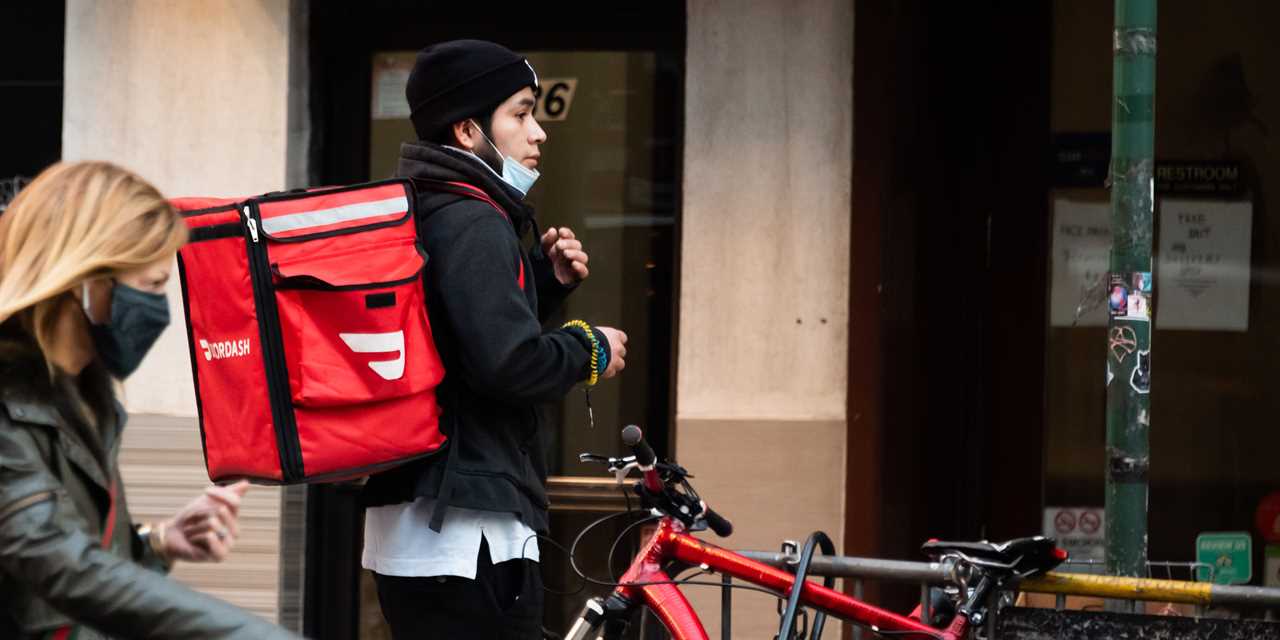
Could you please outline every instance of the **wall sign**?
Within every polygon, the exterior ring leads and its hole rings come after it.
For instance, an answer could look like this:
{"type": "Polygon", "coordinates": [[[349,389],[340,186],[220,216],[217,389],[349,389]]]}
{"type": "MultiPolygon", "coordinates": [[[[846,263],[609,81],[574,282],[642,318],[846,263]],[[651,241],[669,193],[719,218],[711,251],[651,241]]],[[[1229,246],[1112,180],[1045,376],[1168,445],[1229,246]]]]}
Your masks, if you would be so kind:
{"type": "MultiPolygon", "coordinates": [[[[1098,132],[1072,132],[1054,134],[1052,142],[1052,179],[1054,188],[1105,188],[1111,160],[1111,132],[1098,132]]],[[[1225,198],[1239,197],[1245,190],[1246,180],[1239,162],[1166,160],[1156,159],[1155,164],[1155,189],[1158,194],[1225,198]]]]}
{"type": "Polygon", "coordinates": [[[1251,251],[1252,205],[1250,201],[1223,201],[1164,198],[1160,210],[1160,239],[1156,280],[1156,321],[1158,329],[1184,329],[1242,331],[1248,330],[1251,251]]]}
{"type": "Polygon", "coordinates": [[[1061,198],[1055,200],[1053,208],[1052,265],[1050,300],[1050,322],[1053,327],[1090,326],[1107,326],[1107,306],[1100,304],[1101,297],[1108,293],[1100,287],[1108,272],[1111,245],[1110,204],[1103,202],[1078,201],[1061,198]],[[1076,320],[1077,309],[1083,302],[1089,308],[1076,320]]]}
{"type": "Polygon", "coordinates": [[[413,59],[392,55],[382,55],[375,58],[372,71],[371,102],[371,120],[392,120],[409,118],[411,110],[405,94],[408,78],[412,69],[413,59]]]}
{"type": "MultiPolygon", "coordinates": [[[[1212,583],[1217,584],[1246,584],[1252,580],[1252,537],[1246,532],[1206,532],[1198,535],[1196,539],[1196,563],[1212,566],[1212,583]]],[[[1197,581],[1210,581],[1210,570],[1206,568],[1199,568],[1197,572],[1197,581]]]]}
{"type": "Polygon", "coordinates": [[[1053,186],[1065,188],[1083,188],[1102,187],[1107,176],[1110,159],[1110,132],[1055,133],[1052,140],[1053,154],[1052,162],[1053,172],[1053,186]]]}
{"type": "Polygon", "coordinates": [[[1205,162],[1159,161],[1156,165],[1156,192],[1163,194],[1208,197],[1235,197],[1242,193],[1241,166],[1237,162],[1205,162]]]}
{"type": "Polygon", "coordinates": [[[567,119],[576,90],[578,78],[541,78],[539,87],[535,92],[536,100],[534,115],[540,121],[562,121],[567,119]]]}
{"type": "Polygon", "coordinates": [[[1108,275],[1111,245],[1110,210],[1109,203],[1058,198],[1053,202],[1053,216],[1050,303],[1050,325],[1054,327],[1089,327],[1106,326],[1109,313],[1128,319],[1155,319],[1156,328],[1237,331],[1248,330],[1252,228],[1252,203],[1245,201],[1169,198],[1161,198],[1158,223],[1160,229],[1153,292],[1145,275],[1142,286],[1134,285],[1133,274],[1117,274],[1121,282],[1111,282],[1108,275]],[[1136,290],[1142,295],[1140,300],[1130,300],[1136,290]],[[1077,320],[1077,309],[1084,310],[1077,320]]]}
{"type": "Polygon", "coordinates": [[[1087,572],[1096,568],[1083,563],[1102,564],[1105,560],[1105,511],[1103,507],[1046,507],[1043,513],[1042,533],[1047,537],[1055,538],[1058,547],[1069,552],[1069,560],[1082,562],[1076,566],[1064,565],[1056,570],[1066,572],[1087,572]]]}

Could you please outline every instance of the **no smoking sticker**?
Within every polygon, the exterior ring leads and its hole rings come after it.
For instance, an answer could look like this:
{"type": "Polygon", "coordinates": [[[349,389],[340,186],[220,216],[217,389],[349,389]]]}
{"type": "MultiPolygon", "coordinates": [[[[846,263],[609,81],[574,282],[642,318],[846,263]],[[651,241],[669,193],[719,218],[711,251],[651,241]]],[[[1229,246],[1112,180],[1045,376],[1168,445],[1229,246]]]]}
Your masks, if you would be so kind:
{"type": "Polygon", "coordinates": [[[1090,535],[1097,533],[1101,527],[1101,518],[1095,511],[1086,511],[1080,514],[1078,521],[1078,526],[1080,531],[1085,534],[1090,535]]]}
{"type": "Polygon", "coordinates": [[[1054,522],[1056,532],[1063,535],[1071,533],[1075,531],[1077,525],[1077,521],[1073,513],[1069,511],[1063,510],[1058,513],[1055,517],[1054,522]]]}

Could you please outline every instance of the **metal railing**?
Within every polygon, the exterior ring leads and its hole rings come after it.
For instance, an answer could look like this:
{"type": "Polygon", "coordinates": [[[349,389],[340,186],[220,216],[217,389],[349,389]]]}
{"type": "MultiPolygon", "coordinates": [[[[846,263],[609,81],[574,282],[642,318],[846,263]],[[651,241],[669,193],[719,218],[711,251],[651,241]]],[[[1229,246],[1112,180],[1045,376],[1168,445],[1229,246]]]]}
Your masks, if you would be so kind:
{"type": "MultiPolygon", "coordinates": [[[[1084,596],[1117,600],[1163,602],[1195,605],[1198,616],[1208,607],[1265,609],[1265,620],[1273,620],[1280,609],[1280,589],[1259,587],[1225,585],[1155,577],[1161,574],[1171,577],[1184,569],[1192,579],[1198,570],[1208,569],[1211,575],[1213,567],[1204,564],[1155,561],[1148,563],[1148,574],[1154,577],[1138,578],[1097,575],[1102,564],[1088,561],[1067,562],[1069,568],[1084,568],[1084,572],[1051,572],[1039,577],[1023,580],[1005,590],[1055,595],[1056,610],[1065,610],[1067,596],[1084,596]]],[[[866,580],[916,584],[920,586],[922,619],[929,620],[930,588],[936,586],[950,586],[948,573],[940,563],[904,561],[842,556],[815,556],[809,565],[808,575],[852,579],[854,596],[862,600],[866,580]]],[[[799,560],[797,553],[738,551],[743,556],[783,570],[792,570],[799,560]]],[[[732,581],[727,576],[722,578],[722,636],[729,639],[732,581]]],[[[988,638],[993,638],[997,616],[994,606],[986,621],[988,638]]],[[[864,639],[864,628],[854,625],[854,639],[864,639]]]]}

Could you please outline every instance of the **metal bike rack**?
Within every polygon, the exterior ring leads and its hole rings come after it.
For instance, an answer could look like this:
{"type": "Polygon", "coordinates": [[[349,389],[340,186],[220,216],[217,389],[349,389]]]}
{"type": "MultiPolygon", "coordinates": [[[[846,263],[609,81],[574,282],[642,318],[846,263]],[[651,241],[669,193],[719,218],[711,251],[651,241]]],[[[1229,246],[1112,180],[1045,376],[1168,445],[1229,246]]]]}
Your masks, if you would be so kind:
{"type": "MultiPolygon", "coordinates": [[[[1196,605],[1197,616],[1214,607],[1265,610],[1263,621],[1272,621],[1280,610],[1280,588],[1225,585],[1158,578],[1121,578],[1085,573],[1051,572],[1043,576],[1024,580],[1015,585],[1017,591],[1056,595],[1054,612],[1065,610],[1067,596],[1086,596],[1135,601],[1171,602],[1196,605]]],[[[916,562],[857,557],[824,555],[811,558],[805,575],[853,579],[854,597],[862,599],[866,580],[920,584],[922,618],[929,619],[930,587],[948,585],[948,575],[940,563],[916,562]]],[[[737,551],[740,555],[777,568],[794,572],[801,558],[796,553],[737,551]]],[[[1149,563],[1148,574],[1173,576],[1176,571],[1187,570],[1189,578],[1208,565],[1157,561],[1149,563]]],[[[732,580],[727,576],[722,576],[722,637],[729,639],[732,580]]],[[[998,616],[993,608],[986,621],[987,638],[994,638],[998,616]]],[[[1069,562],[1068,566],[1101,569],[1093,562],[1069,562]]],[[[1261,637],[1256,629],[1249,627],[1240,637],[1261,637]]],[[[854,626],[854,639],[864,639],[864,628],[854,626]]],[[[1267,622],[1252,621],[1248,624],[1263,625],[1267,622]]],[[[789,549],[796,549],[795,543],[790,543],[789,549]]]]}
{"type": "MultiPolygon", "coordinates": [[[[815,576],[853,578],[854,598],[863,599],[866,580],[879,580],[893,582],[915,582],[920,584],[922,615],[926,620],[930,614],[929,590],[931,586],[947,584],[947,573],[939,563],[930,563],[829,555],[812,558],[807,574],[815,576]]],[[[737,551],[740,555],[783,570],[793,571],[799,559],[796,555],[788,553],[752,551],[737,551]]],[[[731,601],[731,579],[725,575],[722,599],[722,638],[728,640],[731,636],[726,633],[731,601]]],[[[864,629],[859,626],[854,626],[854,640],[864,639],[864,629]]],[[[793,542],[790,548],[796,548],[793,542]]]]}

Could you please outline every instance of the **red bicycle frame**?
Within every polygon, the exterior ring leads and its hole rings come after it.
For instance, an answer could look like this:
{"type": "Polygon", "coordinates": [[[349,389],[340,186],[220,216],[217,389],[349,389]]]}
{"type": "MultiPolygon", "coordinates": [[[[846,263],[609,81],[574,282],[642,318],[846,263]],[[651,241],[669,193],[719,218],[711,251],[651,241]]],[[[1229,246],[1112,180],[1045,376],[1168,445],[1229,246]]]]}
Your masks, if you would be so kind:
{"type": "MultiPolygon", "coordinates": [[[[675,560],[693,566],[704,565],[711,570],[789,596],[795,585],[795,576],[693,537],[687,533],[683,524],[665,516],[613,591],[614,595],[632,603],[642,602],[650,608],[676,640],[709,640],[705,629],[686,598],[662,568],[669,561],[675,560]]],[[[957,614],[946,630],[933,628],[913,619],[875,607],[835,590],[804,580],[799,603],[847,621],[901,634],[941,640],[959,640],[965,636],[970,621],[964,614],[957,614]]]]}
{"type": "MultiPolygon", "coordinates": [[[[594,640],[602,625],[607,639],[619,638],[633,610],[646,605],[676,640],[709,640],[701,621],[664,567],[673,562],[697,567],[764,588],[788,600],[788,607],[779,626],[779,634],[788,635],[799,605],[869,628],[880,634],[936,640],[962,640],[973,622],[981,623],[987,598],[1009,577],[1021,578],[1050,570],[1068,558],[1066,552],[1057,548],[1054,540],[1039,536],[1015,539],[1003,543],[930,541],[921,548],[930,555],[965,561],[964,575],[955,574],[962,595],[968,591],[945,629],[932,628],[920,620],[890,612],[803,578],[817,543],[829,554],[834,551],[830,539],[816,531],[805,545],[796,576],[690,536],[687,528],[707,527],[723,538],[733,534],[732,522],[710,509],[688,482],[689,473],[677,465],[659,462],[638,426],[629,425],[622,430],[622,440],[634,451],[634,458],[611,458],[589,453],[581,454],[580,461],[606,462],[621,483],[632,467],[642,471],[642,481],[635,488],[645,507],[663,515],[655,532],[646,542],[608,598],[589,599],[565,640],[594,640]],[[965,585],[976,577],[976,586],[970,589],[965,585]]],[[[815,634],[821,625],[815,616],[815,634]]]]}

